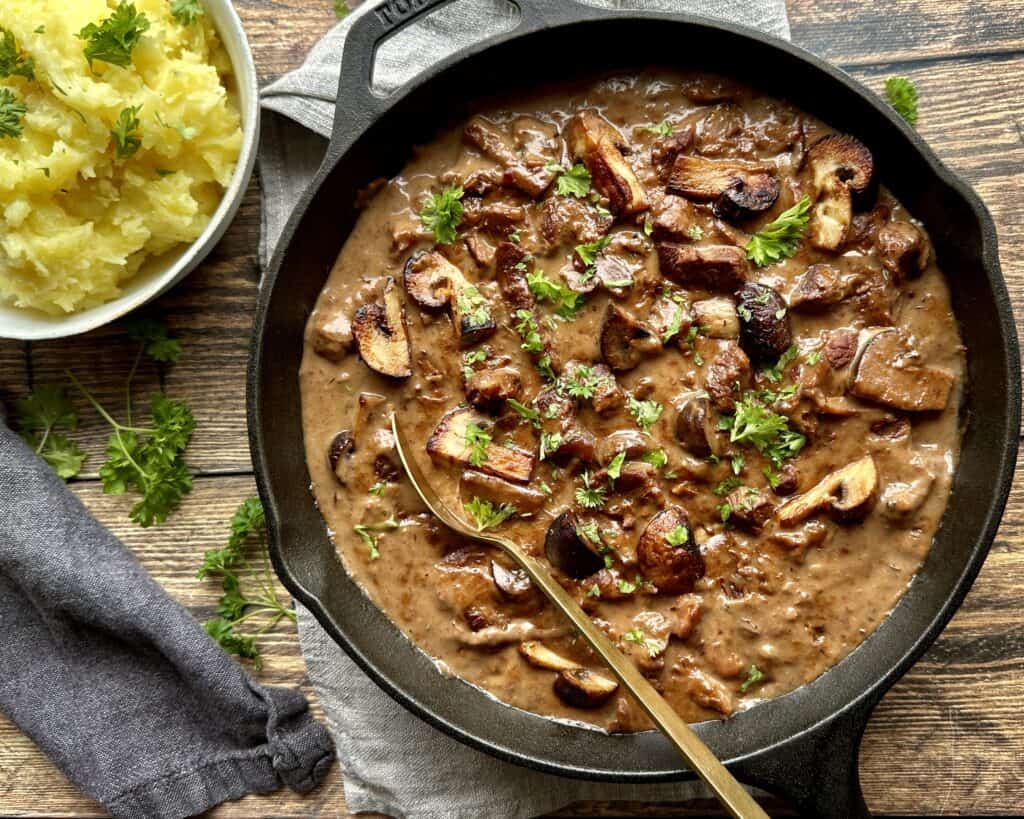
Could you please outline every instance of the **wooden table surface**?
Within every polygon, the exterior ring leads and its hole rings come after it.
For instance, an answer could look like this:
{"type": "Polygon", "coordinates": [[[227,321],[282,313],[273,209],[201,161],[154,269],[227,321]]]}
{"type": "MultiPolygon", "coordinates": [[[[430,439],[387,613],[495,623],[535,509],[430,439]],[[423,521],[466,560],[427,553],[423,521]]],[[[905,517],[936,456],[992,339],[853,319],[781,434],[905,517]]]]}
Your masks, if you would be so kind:
{"type": "MultiPolygon", "coordinates": [[[[866,732],[860,768],[868,803],[877,814],[1019,814],[1024,809],[1024,486],[1017,486],[987,562],[964,605],[932,649],[884,699],[866,732]]],[[[1024,303],[1024,0],[910,0],[886,4],[857,0],[789,0],[793,41],[841,65],[876,91],[892,73],[911,77],[920,89],[920,131],[941,158],[977,188],[998,225],[1003,269],[1018,316],[1024,303]]],[[[224,241],[202,268],[160,300],[157,307],[184,345],[182,360],[164,378],[166,392],[191,404],[199,425],[187,454],[196,488],[167,525],[145,531],[126,519],[130,500],[102,495],[95,471],[100,463],[107,431],[89,411],[79,434],[91,455],[84,474],[71,487],[96,515],[129,545],[168,592],[204,620],[212,614],[217,596],[214,585],[194,577],[204,550],[222,545],[231,512],[254,488],[246,436],[244,377],[258,275],[255,253],[260,222],[256,181],[224,241]]],[[[35,385],[65,382],[63,371],[69,364],[101,400],[118,401],[112,391],[128,369],[134,351],[117,328],[107,328],[71,340],[28,344],[0,341],[0,400],[11,401],[35,385]]],[[[0,815],[102,817],[103,809],[77,792],[28,739],[0,715],[0,815]]],[[[309,48],[334,22],[330,0],[235,0],[253,46],[262,82],[298,65],[309,48]]],[[[325,786],[304,798],[287,792],[245,799],[216,808],[214,816],[346,816],[340,773],[337,768],[325,786]]],[[[299,686],[312,698],[293,626],[288,624],[263,638],[265,665],[257,676],[265,684],[299,686]]],[[[711,806],[608,805],[574,805],[559,815],[697,815],[711,806]]],[[[140,394],[158,386],[158,374],[152,370],[141,373],[140,394]]]]}

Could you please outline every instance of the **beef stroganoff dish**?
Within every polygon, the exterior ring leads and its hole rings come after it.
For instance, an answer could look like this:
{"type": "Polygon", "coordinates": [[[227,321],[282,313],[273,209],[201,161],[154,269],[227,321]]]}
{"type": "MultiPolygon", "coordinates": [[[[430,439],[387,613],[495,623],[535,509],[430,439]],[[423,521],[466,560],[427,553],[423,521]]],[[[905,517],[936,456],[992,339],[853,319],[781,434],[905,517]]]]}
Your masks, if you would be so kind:
{"type": "Polygon", "coordinates": [[[372,184],[308,323],[300,381],[307,457],[315,498],[347,569],[377,605],[443,669],[522,709],[622,732],[650,728],[648,719],[508,557],[450,533],[426,511],[401,469],[389,425],[394,411],[443,500],[479,528],[500,532],[550,564],[557,578],[687,721],[721,718],[810,682],[846,656],[884,620],[927,555],[947,503],[959,448],[964,354],[948,291],[925,231],[878,180],[870,147],[794,107],[718,76],[650,71],[545,90],[485,108],[418,148],[397,177],[372,184]]]}

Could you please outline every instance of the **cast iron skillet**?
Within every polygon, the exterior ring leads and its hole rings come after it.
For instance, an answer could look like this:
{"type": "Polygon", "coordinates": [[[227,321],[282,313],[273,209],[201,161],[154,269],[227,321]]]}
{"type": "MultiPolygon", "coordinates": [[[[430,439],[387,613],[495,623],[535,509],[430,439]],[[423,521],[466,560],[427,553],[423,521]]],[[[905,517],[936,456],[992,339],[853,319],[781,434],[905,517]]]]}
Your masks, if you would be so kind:
{"type": "Polygon", "coordinates": [[[966,430],[951,502],[929,557],[890,617],[858,649],[813,683],[723,721],[701,723],[697,732],[741,779],[788,797],[806,816],[867,816],[856,769],[860,739],[873,706],[935,639],[965,596],[993,540],[1007,496],[1016,455],[1020,407],[1019,352],[1009,301],[999,266],[994,225],[978,197],[938,161],[928,147],[890,109],[846,75],[799,48],[748,29],[680,14],[601,10],[567,1],[517,0],[519,26],[447,57],[385,99],[370,91],[374,52],[381,42],[411,20],[447,0],[389,0],[355,21],[344,50],[334,132],[322,169],[294,212],[262,285],[254,333],[248,400],[252,454],[270,529],[272,559],[284,583],[355,661],[398,702],[446,733],[498,757],[549,772],[586,779],[650,782],[693,778],[660,734],[610,735],[559,724],[501,704],[463,681],[444,678],[353,583],[337,558],[311,494],[305,460],[297,378],[306,321],[335,258],[356,219],[356,192],[371,180],[396,174],[407,160],[412,145],[425,142],[484,96],[527,91],[549,80],[654,64],[707,68],[742,80],[815,114],[834,127],[855,134],[873,150],[880,178],[928,229],[950,284],[968,355],[968,387],[962,411],[966,430]]]}

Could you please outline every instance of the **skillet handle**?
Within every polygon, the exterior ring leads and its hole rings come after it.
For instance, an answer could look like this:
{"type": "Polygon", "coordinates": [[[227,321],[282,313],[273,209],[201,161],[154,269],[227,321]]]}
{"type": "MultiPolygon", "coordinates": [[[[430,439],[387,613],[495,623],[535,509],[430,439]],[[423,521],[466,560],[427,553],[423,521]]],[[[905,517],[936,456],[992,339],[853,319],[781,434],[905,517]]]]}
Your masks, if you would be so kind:
{"type": "Polygon", "coordinates": [[[862,794],[858,764],[861,741],[871,713],[881,695],[874,694],[828,722],[793,738],[765,753],[730,766],[734,774],[743,781],[774,793],[790,801],[802,817],[809,819],[870,819],[871,815],[862,794]]]}
{"type": "MultiPolygon", "coordinates": [[[[345,40],[342,57],[334,125],[329,153],[336,155],[347,149],[355,136],[363,132],[383,111],[391,98],[404,92],[404,86],[384,97],[372,92],[373,69],[377,50],[383,41],[417,19],[453,1],[445,0],[366,0],[368,8],[354,19],[345,40]]],[[[511,30],[483,38],[472,46],[472,51],[482,49],[490,40],[561,25],[602,14],[602,10],[576,4],[567,0],[509,0],[519,10],[519,21],[511,30]]],[[[451,57],[462,57],[467,51],[462,50],[451,57]]]]}

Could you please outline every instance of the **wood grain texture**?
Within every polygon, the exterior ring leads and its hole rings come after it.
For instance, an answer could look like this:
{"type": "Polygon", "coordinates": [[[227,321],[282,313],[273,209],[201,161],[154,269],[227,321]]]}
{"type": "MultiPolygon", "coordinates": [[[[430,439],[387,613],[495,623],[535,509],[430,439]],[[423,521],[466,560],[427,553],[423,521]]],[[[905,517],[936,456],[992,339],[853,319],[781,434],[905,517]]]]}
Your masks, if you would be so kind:
{"type": "MultiPolygon", "coordinates": [[[[933,648],[885,698],[869,726],[860,758],[867,800],[874,811],[889,814],[1018,814],[1024,806],[1024,636],[1020,626],[1024,613],[1024,483],[1014,489],[997,541],[969,597],[933,648]]],[[[878,92],[887,76],[896,72],[913,78],[922,93],[919,130],[943,160],[975,186],[997,220],[1004,271],[1018,316],[1024,305],[1024,104],[1019,95],[1024,83],[1024,0],[913,0],[894,5],[841,0],[789,0],[794,41],[838,63],[878,92]]],[[[194,578],[203,551],[222,543],[228,518],[240,500],[253,492],[244,415],[245,365],[258,276],[254,256],[259,227],[258,191],[255,182],[224,241],[201,269],[153,305],[184,343],[182,362],[165,373],[146,365],[139,375],[138,396],[159,388],[190,402],[199,423],[187,460],[198,476],[195,489],[168,525],[144,531],[127,521],[128,500],[103,496],[95,479],[107,432],[83,403],[83,439],[91,457],[88,474],[72,486],[93,512],[122,538],[167,590],[201,619],[211,615],[217,596],[215,585],[194,578]]],[[[69,364],[103,402],[119,408],[123,399],[114,386],[131,365],[133,351],[115,326],[69,341],[24,344],[0,341],[0,400],[10,401],[35,384],[62,382],[69,364]]],[[[26,737],[0,716],[0,816],[103,816],[103,809],[77,792],[26,737]]],[[[300,63],[308,49],[333,22],[330,0],[236,0],[265,82],[300,63]]],[[[218,817],[347,817],[338,768],[324,787],[304,798],[287,792],[225,804],[210,813],[218,817]]],[[[292,625],[282,625],[262,643],[266,663],[257,676],[266,684],[300,686],[311,696],[292,625]]],[[[669,805],[593,803],[568,807],[557,816],[678,816],[717,815],[713,804],[669,805]]],[[[788,815],[778,804],[771,805],[772,815],[788,815]]]]}

